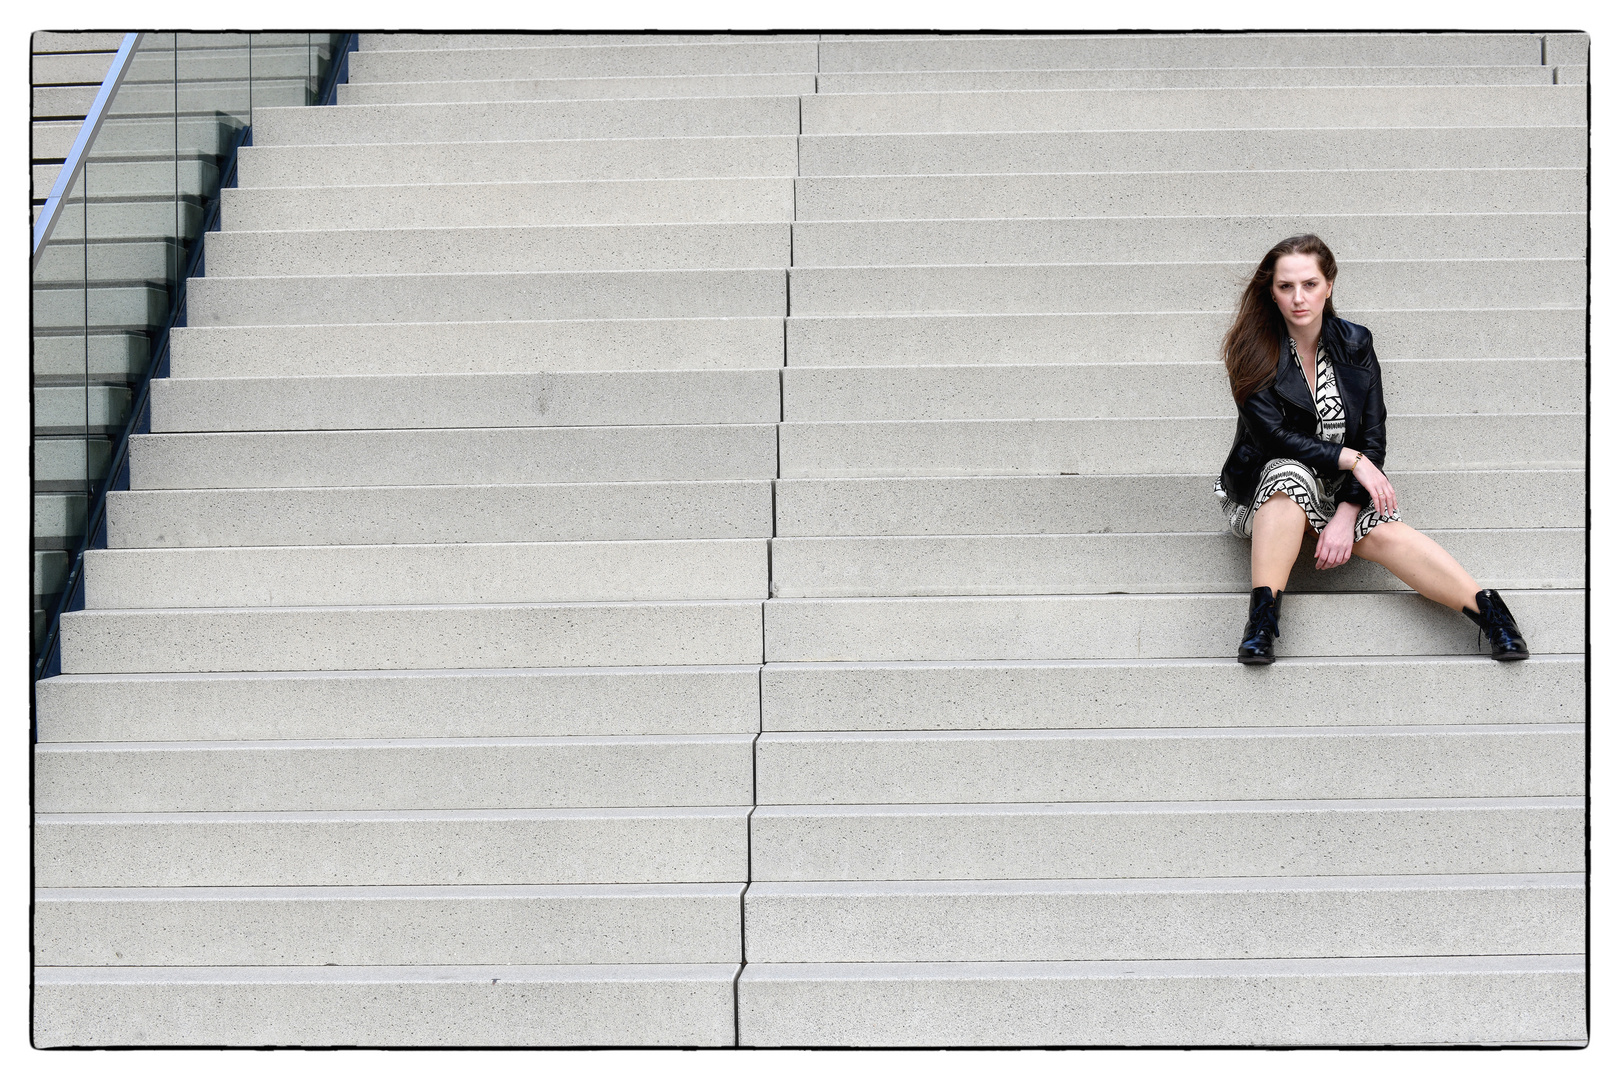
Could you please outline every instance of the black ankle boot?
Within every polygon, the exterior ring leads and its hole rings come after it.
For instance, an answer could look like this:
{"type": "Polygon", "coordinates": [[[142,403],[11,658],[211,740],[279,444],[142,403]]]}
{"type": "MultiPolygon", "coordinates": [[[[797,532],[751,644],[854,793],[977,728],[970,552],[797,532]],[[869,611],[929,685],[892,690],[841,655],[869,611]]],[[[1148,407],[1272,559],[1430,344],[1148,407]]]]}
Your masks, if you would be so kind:
{"type": "Polygon", "coordinates": [[[1251,665],[1270,664],[1274,659],[1274,639],[1280,638],[1278,619],[1280,608],[1281,592],[1274,594],[1269,587],[1257,587],[1252,590],[1250,600],[1250,611],[1238,652],[1240,662],[1251,665]]]}
{"type": "Polygon", "coordinates": [[[1480,628],[1481,633],[1490,643],[1493,659],[1500,661],[1513,661],[1526,659],[1530,655],[1527,645],[1503,599],[1495,590],[1487,589],[1478,592],[1475,597],[1476,611],[1463,607],[1463,613],[1480,628]]]}

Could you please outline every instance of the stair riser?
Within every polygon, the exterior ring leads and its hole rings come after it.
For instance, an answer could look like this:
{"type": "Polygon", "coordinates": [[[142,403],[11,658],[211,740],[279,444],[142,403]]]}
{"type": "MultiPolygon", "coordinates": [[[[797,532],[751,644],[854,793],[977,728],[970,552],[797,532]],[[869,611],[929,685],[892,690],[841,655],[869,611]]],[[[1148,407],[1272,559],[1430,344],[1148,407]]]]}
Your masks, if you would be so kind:
{"type": "Polygon", "coordinates": [[[1276,799],[1478,798],[1512,796],[1575,796],[1584,793],[1584,728],[1544,726],[1538,731],[1325,733],[1270,732],[1210,734],[1170,733],[1137,736],[1088,734],[1006,737],[947,735],[889,736],[762,736],[756,752],[759,805],[1086,802],[1276,799]]]}
{"type": "Polygon", "coordinates": [[[450,607],[397,607],[68,613],[62,623],[62,665],[64,673],[383,670],[413,669],[721,664],[759,664],[761,603],[715,601],[707,603],[450,607]]]}
{"type": "Polygon", "coordinates": [[[746,808],[703,811],[544,811],[433,816],[425,814],[359,815],[283,815],[291,820],[163,815],[147,818],[50,815],[35,817],[36,886],[41,887],[377,885],[712,882],[742,881],[747,878],[746,808]]]}
{"type": "Polygon", "coordinates": [[[796,267],[842,266],[1028,264],[1140,261],[1145,262],[1218,262],[1252,251],[1256,259],[1280,238],[1312,231],[1328,238],[1338,260],[1565,258],[1585,258],[1586,226],[1583,214],[1449,214],[1395,215],[1200,217],[1066,217],[1031,219],[857,222],[798,222],[793,227],[793,262],[796,267]]]}
{"type": "Polygon", "coordinates": [[[719,225],[565,226],[524,229],[487,228],[273,233],[221,232],[209,234],[207,258],[208,271],[215,276],[293,276],[338,274],[447,273],[539,271],[671,270],[787,267],[790,249],[789,224],[736,224],[719,225]]]}
{"type": "Polygon", "coordinates": [[[953,132],[1202,127],[1213,128],[1294,127],[1310,116],[1343,127],[1514,125],[1577,125],[1586,123],[1586,94],[1574,86],[1502,87],[1299,87],[1288,90],[1288,108],[1279,111],[1276,89],[1096,90],[1013,92],[820,95],[803,98],[803,131],[808,134],[941,131],[953,132]]]}
{"type": "Polygon", "coordinates": [[[168,749],[151,744],[121,749],[79,743],[40,748],[35,755],[36,805],[39,812],[140,813],[239,811],[409,810],[748,805],[752,800],[752,735],[723,737],[583,742],[565,739],[530,744],[282,747],[215,744],[168,749]]]}
{"type": "Polygon", "coordinates": [[[1074,68],[1205,67],[1305,67],[1322,65],[1469,64],[1541,64],[1541,36],[1529,34],[1350,34],[1331,35],[1263,34],[1232,36],[1178,36],[1094,35],[903,40],[823,41],[820,50],[820,71],[837,72],[1074,68]]]}
{"type": "MultiPolygon", "coordinates": [[[[918,598],[846,600],[777,600],[765,605],[767,662],[928,660],[1229,658],[1234,655],[1247,611],[1247,594],[1185,596],[918,598]]],[[[1288,597],[1276,649],[1278,656],[1325,656],[1480,655],[1477,627],[1463,616],[1412,594],[1301,594],[1288,597]]],[[[1540,653],[1582,652],[1585,646],[1580,592],[1535,591],[1510,594],[1508,600],[1532,649],[1540,653]]]]}
{"type": "Polygon", "coordinates": [[[1333,216],[1378,214],[1581,213],[1586,205],[1585,169],[1539,167],[1526,169],[1480,169],[1202,172],[1005,174],[949,176],[806,176],[797,181],[797,217],[809,221],[854,220],[1177,216],[1195,209],[1201,215],[1227,216],[1270,215],[1317,219],[1330,238],[1333,216]]]}
{"type": "Polygon", "coordinates": [[[1547,805],[1481,804],[1316,804],[1217,803],[1180,807],[1083,807],[904,809],[826,811],[813,807],[759,808],[751,818],[753,881],[980,880],[999,879],[1285,875],[1568,873],[1583,869],[1584,824],[1579,799],[1535,801],[1547,805]]]}
{"type": "MultiPolygon", "coordinates": [[[[1249,544],[1225,534],[1101,534],[1015,537],[841,538],[783,538],[772,541],[770,591],[775,597],[865,597],[1109,593],[1246,592],[1252,585],[1249,544]]],[[[1586,531],[1538,528],[1511,530],[1426,531],[1470,572],[1484,589],[1579,589],[1587,585],[1586,531]]],[[[1288,583],[1290,593],[1406,590],[1407,586],[1382,567],[1360,558],[1328,571],[1315,570],[1315,538],[1303,544],[1288,583]]],[[[162,585],[132,576],[125,589],[145,589],[155,597],[169,595],[162,585]]],[[[358,586],[333,580],[332,590],[358,594],[358,586]]],[[[168,581],[185,576],[169,566],[187,565],[177,561],[164,567],[168,581]]],[[[252,565],[276,565],[270,559],[252,565]]]]}
{"type": "MultiPolygon", "coordinates": [[[[375,144],[509,140],[742,135],[786,135],[800,132],[798,96],[769,97],[535,102],[347,106],[324,109],[259,110],[254,116],[255,142],[260,145],[375,144]]],[[[450,51],[440,57],[458,66],[464,61],[450,51]]],[[[500,77],[500,73],[488,72],[484,77],[500,77]]],[[[418,78],[430,73],[419,69],[418,78]]]]}
{"type": "Polygon", "coordinates": [[[1586,905],[1579,879],[1498,878],[1472,887],[1458,879],[1433,884],[1385,879],[1314,879],[1282,886],[1254,878],[1240,883],[1202,882],[1193,888],[1165,888],[1155,883],[1124,883],[1109,889],[1054,883],[1022,883],[978,888],[944,884],[925,891],[802,889],[756,884],[748,892],[745,915],[750,963],[867,962],[971,962],[1537,954],[1580,953],[1583,948],[1586,905]]]}
{"type": "Polygon", "coordinates": [[[759,671],[757,667],[526,670],[416,673],[346,672],[333,674],[124,677],[62,677],[37,684],[37,711],[40,743],[371,738],[438,738],[753,734],[760,723],[759,671]]]}
{"type": "Polygon", "coordinates": [[[1145,88],[1202,88],[1396,86],[1456,86],[1553,85],[1552,68],[1528,63],[1508,66],[1383,66],[1217,67],[1177,66],[1133,68],[958,71],[907,71],[852,73],[824,72],[817,77],[818,91],[824,94],[852,94],[981,91],[1030,91],[1145,88]]]}
{"type": "MultiPolygon", "coordinates": [[[[805,95],[816,93],[816,75],[812,72],[783,74],[551,79],[481,79],[446,81],[351,82],[339,89],[338,104],[349,105],[417,103],[627,99],[805,95]]],[[[1533,69],[1540,79],[1503,77],[1501,81],[1518,83],[1551,82],[1551,70],[1533,69]]]]}
{"type": "MultiPolygon", "coordinates": [[[[1183,472],[1194,462],[1204,462],[1212,479],[1230,449],[1234,421],[1226,417],[1209,418],[787,423],[780,425],[781,477],[962,476],[1009,474],[1159,474],[1183,472]]],[[[1577,468],[1583,464],[1586,418],[1578,413],[1477,416],[1390,416],[1386,426],[1390,468],[1404,470],[1577,468]]]]}
{"type": "Polygon", "coordinates": [[[41,966],[388,965],[688,964],[741,962],[740,887],[671,887],[656,892],[587,888],[434,889],[403,897],[400,890],[258,891],[249,899],[221,891],[183,897],[146,890],[89,895],[82,891],[46,890],[35,898],[35,957],[41,966]]]}
{"type": "Polygon", "coordinates": [[[734,965],[719,965],[700,979],[689,969],[632,968],[629,975],[575,968],[565,977],[547,976],[545,969],[455,967],[424,973],[398,968],[359,968],[333,975],[323,968],[283,969],[274,982],[255,971],[163,969],[108,979],[95,969],[59,969],[36,984],[36,1046],[222,1045],[389,1046],[732,1046],[735,1041],[734,965]]]}
{"type": "Polygon", "coordinates": [[[565,485],[117,492],[108,503],[108,531],[110,548],[243,546],[297,544],[372,544],[727,539],[772,535],[771,485],[763,480],[662,484],[565,485]]]}
{"type": "Polygon", "coordinates": [[[794,978],[762,976],[763,967],[750,967],[738,987],[739,1039],[743,1046],[1119,1046],[1435,1044],[1585,1041],[1585,980],[1580,971],[1376,974],[1293,973],[1273,976],[1191,973],[1180,977],[1112,972],[1066,978],[1039,970],[996,978],[974,971],[876,975],[858,970],[830,979],[807,967],[794,978]]]}
{"type": "MultiPolygon", "coordinates": [[[[1225,366],[1218,360],[1178,364],[996,365],[921,367],[789,368],[782,377],[782,415],[788,421],[938,420],[1217,415],[1233,408],[1225,366]]],[[[1414,414],[1579,412],[1585,408],[1587,375],[1584,358],[1538,361],[1383,361],[1381,367],[1385,399],[1396,411],[1414,414]]]]}
{"type": "MultiPolygon", "coordinates": [[[[240,186],[245,189],[279,187],[319,187],[374,184],[385,178],[389,184],[599,180],[701,177],[793,177],[796,173],[798,136],[792,135],[766,136],[707,136],[525,142],[504,140],[494,143],[420,143],[397,145],[254,146],[241,149],[238,164],[240,186]]],[[[1577,158],[1563,164],[1585,164],[1584,152],[1577,158]]]]}
{"type": "MultiPolygon", "coordinates": [[[[244,548],[96,550],[86,563],[85,608],[287,607],[338,604],[495,604],[585,601],[764,599],[768,589],[767,540],[626,541],[549,544],[478,544],[244,548]]],[[[1583,534],[1574,538],[1579,562],[1583,534]]],[[[1576,584],[1584,584],[1579,564],[1575,570],[1576,584]]]]}
{"type": "Polygon", "coordinates": [[[869,731],[1230,727],[1371,725],[1525,723],[1580,723],[1586,718],[1582,699],[1586,668],[1580,657],[1538,658],[1502,666],[1483,657],[1447,659],[1335,659],[1285,659],[1265,670],[1266,709],[1254,702],[1254,672],[1228,658],[1202,662],[1140,664],[1124,662],[847,665],[771,664],[762,673],[762,716],[764,731],[869,731]],[[1451,707],[1414,712],[1413,701],[1445,701],[1451,707]],[[1195,713],[1184,708],[1186,701],[1200,702],[1195,713]]]}
{"type": "Polygon", "coordinates": [[[198,326],[449,321],[499,321],[510,319],[653,318],[698,315],[716,317],[778,316],[785,314],[786,284],[783,270],[656,271],[595,274],[574,273],[226,278],[195,278],[188,288],[188,317],[198,326]]]}
{"type": "Polygon", "coordinates": [[[787,222],[793,218],[793,180],[789,178],[648,179],[507,184],[436,184],[342,187],[227,189],[220,212],[224,230],[247,231],[509,227],[654,223],[787,222]]]}
{"type": "Polygon", "coordinates": [[[306,487],[411,484],[488,484],[676,480],[771,479],[776,473],[776,425],[708,425],[684,427],[575,428],[263,433],[135,436],[131,441],[131,488],[306,487]]]}
{"type": "MultiPolygon", "coordinates": [[[[1219,357],[1222,337],[1230,322],[1229,311],[1191,312],[1072,313],[1037,315],[940,315],[809,317],[797,314],[786,322],[788,366],[824,366],[1071,363],[1076,362],[1182,362],[1219,357]]],[[[1583,309],[1480,309],[1380,310],[1358,303],[1339,306],[1340,316],[1371,326],[1381,359],[1575,357],[1587,354],[1583,309]]]]}
{"type": "MultiPolygon", "coordinates": [[[[779,372],[769,370],[716,371],[438,375],[309,379],[285,376],[251,380],[166,379],[153,382],[151,429],[156,432],[253,430],[366,429],[553,426],[750,424],[773,423],[781,417],[779,372]]],[[[1584,393],[1574,399],[1572,409],[1584,405],[1584,393]]]]}
{"type": "Polygon", "coordinates": [[[372,374],[621,370],[669,370],[781,368],[784,355],[783,318],[739,318],[607,319],[525,322],[376,323],[361,325],[220,327],[178,327],[172,340],[171,374],[176,377],[261,377],[372,374]]]}
{"type": "Polygon", "coordinates": [[[733,41],[716,42],[682,42],[584,46],[539,44],[523,47],[442,49],[427,46],[418,51],[357,52],[351,61],[354,81],[367,83],[405,79],[453,79],[685,76],[719,74],[816,72],[817,43],[813,41],[777,40],[733,41]]]}

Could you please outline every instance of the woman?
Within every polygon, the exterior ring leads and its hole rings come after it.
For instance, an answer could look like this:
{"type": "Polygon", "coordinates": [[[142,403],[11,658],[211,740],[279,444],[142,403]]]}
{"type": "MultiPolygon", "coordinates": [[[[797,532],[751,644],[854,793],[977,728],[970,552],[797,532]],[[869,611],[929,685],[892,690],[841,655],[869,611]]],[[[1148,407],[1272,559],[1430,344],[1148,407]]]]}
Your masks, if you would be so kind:
{"type": "Polygon", "coordinates": [[[1439,544],[1400,521],[1395,491],[1382,471],[1385,455],[1385,414],[1380,371],[1368,329],[1336,317],[1331,299],[1337,268],[1332,252],[1320,238],[1310,234],[1283,239],[1266,254],[1246,288],[1222,349],[1239,415],[1234,443],[1215,488],[1235,535],[1252,539],[1250,612],[1237,657],[1245,664],[1271,664],[1281,598],[1307,529],[1316,537],[1315,563],[1319,571],[1340,566],[1353,554],[1380,564],[1420,594],[1469,616],[1489,639],[1494,660],[1523,660],[1530,654],[1511,614],[1496,590],[1484,590],[1439,544]]]}

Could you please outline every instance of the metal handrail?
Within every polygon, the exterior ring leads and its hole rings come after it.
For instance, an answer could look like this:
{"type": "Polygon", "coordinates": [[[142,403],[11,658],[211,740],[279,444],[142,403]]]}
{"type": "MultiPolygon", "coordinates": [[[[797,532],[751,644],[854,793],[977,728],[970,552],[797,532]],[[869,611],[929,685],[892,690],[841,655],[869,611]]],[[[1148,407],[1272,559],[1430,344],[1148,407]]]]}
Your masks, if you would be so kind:
{"type": "Polygon", "coordinates": [[[125,34],[122,42],[90,108],[34,227],[31,261],[31,271],[36,268],[61,213],[64,197],[83,170],[90,146],[102,126],[109,105],[129,70],[130,61],[144,34],[133,32],[125,34]]]}

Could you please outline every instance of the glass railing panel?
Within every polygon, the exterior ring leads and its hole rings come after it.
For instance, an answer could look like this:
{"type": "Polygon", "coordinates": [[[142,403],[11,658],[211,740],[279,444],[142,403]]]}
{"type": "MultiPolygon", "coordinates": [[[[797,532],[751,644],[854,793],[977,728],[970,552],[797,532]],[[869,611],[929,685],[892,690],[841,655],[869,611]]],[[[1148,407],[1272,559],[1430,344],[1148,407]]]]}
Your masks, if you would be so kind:
{"type": "Polygon", "coordinates": [[[31,633],[36,648],[61,594],[71,555],[83,532],[93,463],[91,459],[89,383],[90,360],[86,305],[85,203],[82,176],[65,194],[57,228],[41,255],[32,283],[33,489],[33,563],[31,571],[31,633]]]}
{"type": "MultiPolygon", "coordinates": [[[[62,197],[48,239],[35,251],[33,279],[34,519],[33,597],[36,657],[48,664],[51,618],[78,578],[77,554],[98,533],[106,487],[118,483],[126,436],[142,424],[147,378],[162,373],[167,330],[183,317],[184,277],[196,271],[201,239],[238,147],[246,142],[255,109],[309,105],[329,97],[334,65],[354,40],[350,35],[282,32],[256,34],[223,33],[148,33],[127,39],[93,117],[66,168],[78,168],[74,183],[62,197]]],[[[38,199],[35,216],[46,212],[45,199],[38,199]]]]}

